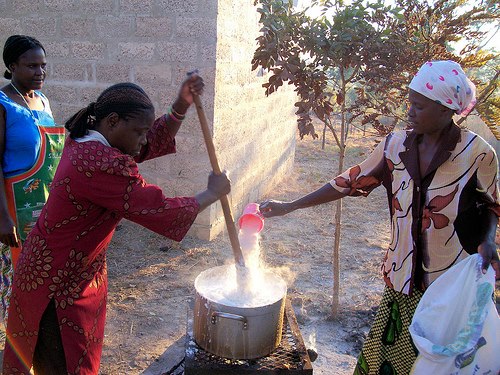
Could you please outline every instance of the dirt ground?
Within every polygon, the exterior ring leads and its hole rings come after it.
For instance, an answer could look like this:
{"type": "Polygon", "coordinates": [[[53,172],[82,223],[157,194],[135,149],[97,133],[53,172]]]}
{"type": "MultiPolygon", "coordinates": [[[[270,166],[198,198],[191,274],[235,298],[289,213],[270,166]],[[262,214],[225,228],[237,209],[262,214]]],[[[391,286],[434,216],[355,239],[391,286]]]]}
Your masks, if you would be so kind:
{"type": "MultiPolygon", "coordinates": [[[[286,217],[267,219],[260,240],[264,264],[278,270],[288,283],[288,295],[292,302],[306,346],[317,350],[319,357],[313,364],[314,374],[351,374],[364,338],[367,333],[380,299],[383,285],[379,270],[385,247],[389,240],[388,215],[384,191],[380,188],[367,198],[344,199],[344,207],[341,264],[341,317],[333,321],[330,315],[333,281],[331,256],[333,247],[334,219],[334,205],[326,205],[294,212],[286,217]]],[[[231,246],[225,233],[210,242],[187,237],[180,243],[173,243],[130,222],[124,222],[116,233],[108,253],[109,283],[109,299],[105,342],[101,370],[101,375],[153,373],[164,373],[170,368],[162,367],[168,347],[181,344],[186,331],[186,316],[188,300],[194,297],[193,279],[203,270],[232,261],[231,246]]],[[[275,191],[271,198],[283,200],[290,200],[321,186],[335,174],[337,167],[333,142],[327,143],[325,150],[321,150],[321,141],[309,139],[297,141],[296,161],[293,173],[275,191]]],[[[356,137],[349,150],[346,165],[350,165],[364,158],[376,142],[372,136],[364,139],[356,137]]],[[[241,213],[232,212],[236,219],[241,213]]]]}

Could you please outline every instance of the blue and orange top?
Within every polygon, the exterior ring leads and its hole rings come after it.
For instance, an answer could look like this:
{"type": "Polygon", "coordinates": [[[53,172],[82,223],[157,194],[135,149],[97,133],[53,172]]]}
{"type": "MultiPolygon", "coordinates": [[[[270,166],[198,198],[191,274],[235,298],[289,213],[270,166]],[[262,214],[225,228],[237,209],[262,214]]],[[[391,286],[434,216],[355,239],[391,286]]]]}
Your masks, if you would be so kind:
{"type": "Polygon", "coordinates": [[[5,148],[3,157],[2,168],[4,177],[10,177],[29,170],[35,163],[39,155],[42,141],[38,126],[55,126],[55,122],[50,107],[48,99],[43,93],[36,91],[36,93],[41,99],[44,106],[44,110],[30,110],[9,98],[4,92],[0,91],[0,104],[4,107],[6,114],[5,148]]]}

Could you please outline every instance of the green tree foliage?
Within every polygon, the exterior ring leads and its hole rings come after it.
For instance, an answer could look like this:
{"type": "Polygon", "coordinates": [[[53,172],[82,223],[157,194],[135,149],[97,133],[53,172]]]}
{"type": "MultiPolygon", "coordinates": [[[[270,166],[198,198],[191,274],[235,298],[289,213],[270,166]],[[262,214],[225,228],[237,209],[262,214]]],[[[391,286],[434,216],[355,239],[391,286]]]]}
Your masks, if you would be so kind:
{"type": "MultiPolygon", "coordinates": [[[[493,73],[498,70],[499,58],[497,54],[485,52],[481,47],[487,33],[479,27],[486,24],[499,28],[500,11],[497,1],[481,1],[470,4],[464,0],[442,0],[432,3],[420,0],[397,0],[394,6],[385,6],[382,1],[374,2],[355,1],[348,5],[341,1],[313,0],[311,7],[322,7],[321,15],[315,19],[307,16],[306,10],[300,11],[294,10],[290,0],[256,0],[261,16],[262,29],[252,63],[254,69],[260,66],[270,71],[269,81],[264,85],[268,96],[286,82],[294,85],[299,98],[296,104],[300,137],[307,135],[317,136],[309,114],[314,113],[334,134],[338,143],[339,137],[332,116],[346,111],[346,137],[349,133],[349,126],[356,118],[363,124],[369,124],[383,134],[392,129],[396,122],[405,119],[405,104],[408,82],[425,60],[448,59],[459,62],[469,73],[479,68],[489,66],[493,73]],[[395,120],[385,125],[379,119],[389,117],[395,120]],[[459,52],[454,49],[459,41],[464,46],[459,52]]],[[[492,82],[476,74],[475,82],[479,93],[492,82]]],[[[481,115],[487,118],[484,108],[491,108],[495,95],[489,95],[486,104],[477,108],[481,115]]]]}
{"type": "MultiPolygon", "coordinates": [[[[272,0],[257,0],[255,3],[260,5],[262,35],[257,39],[258,45],[252,63],[254,69],[260,66],[273,72],[264,86],[268,96],[286,82],[295,86],[299,99],[296,104],[300,136],[308,135],[317,136],[309,114],[313,112],[339,139],[331,118],[334,111],[345,104],[346,94],[363,79],[363,72],[367,67],[367,63],[381,59],[381,51],[385,51],[384,56],[390,55],[390,46],[386,42],[391,42],[388,38],[391,9],[380,2],[365,6],[360,0],[348,5],[343,5],[339,2],[321,1],[323,11],[321,17],[315,18],[308,17],[305,11],[295,11],[290,1],[272,0]],[[326,14],[332,9],[336,10],[330,17],[326,14]]],[[[320,6],[319,2],[313,0],[313,6],[320,6]]]]}
{"type": "Polygon", "coordinates": [[[498,89],[500,82],[499,76],[500,74],[500,66],[495,66],[495,74],[488,84],[481,84],[482,88],[480,97],[476,106],[476,109],[482,119],[487,125],[497,140],[500,140],[500,132],[498,131],[497,124],[500,124],[500,93],[498,89]]]}
{"type": "MultiPolygon", "coordinates": [[[[397,4],[403,11],[406,38],[411,49],[416,52],[416,57],[422,61],[438,59],[449,59],[459,62],[477,86],[478,100],[475,108],[480,117],[489,127],[496,138],[500,140],[500,135],[496,128],[500,115],[500,98],[498,90],[500,66],[500,59],[497,51],[488,51],[483,48],[488,40],[487,29],[500,30],[500,3],[496,1],[450,1],[442,0],[429,4],[425,2],[414,0],[398,0],[397,4]]],[[[411,72],[408,67],[403,70],[411,72]]]]}

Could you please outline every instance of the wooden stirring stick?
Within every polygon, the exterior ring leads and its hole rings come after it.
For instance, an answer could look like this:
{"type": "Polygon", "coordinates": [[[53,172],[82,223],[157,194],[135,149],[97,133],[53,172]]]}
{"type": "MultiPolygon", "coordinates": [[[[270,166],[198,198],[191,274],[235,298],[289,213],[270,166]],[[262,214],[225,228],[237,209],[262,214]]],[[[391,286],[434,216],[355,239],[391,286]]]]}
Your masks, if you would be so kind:
{"type": "MultiPolygon", "coordinates": [[[[231,244],[236,264],[244,267],[245,264],[240,245],[236,228],[227,196],[228,195],[222,195],[220,200],[224,215],[229,237],[231,244]]],[[[198,95],[194,95],[194,101],[201,126],[210,161],[213,171],[216,175],[220,175],[222,173],[216,155],[215,149],[208,124],[200,98],[198,95]]]]}

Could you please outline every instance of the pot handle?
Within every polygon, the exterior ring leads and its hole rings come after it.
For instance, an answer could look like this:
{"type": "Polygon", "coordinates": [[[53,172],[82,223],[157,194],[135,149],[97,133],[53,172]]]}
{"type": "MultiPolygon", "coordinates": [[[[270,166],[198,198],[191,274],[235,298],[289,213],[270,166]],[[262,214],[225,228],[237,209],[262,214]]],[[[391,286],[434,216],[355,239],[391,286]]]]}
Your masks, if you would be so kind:
{"type": "Polygon", "coordinates": [[[211,315],[211,323],[215,325],[217,321],[217,317],[221,318],[225,318],[239,321],[243,323],[243,328],[244,330],[248,329],[248,323],[246,317],[240,315],[228,313],[223,312],[213,311],[211,315]]]}

